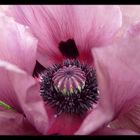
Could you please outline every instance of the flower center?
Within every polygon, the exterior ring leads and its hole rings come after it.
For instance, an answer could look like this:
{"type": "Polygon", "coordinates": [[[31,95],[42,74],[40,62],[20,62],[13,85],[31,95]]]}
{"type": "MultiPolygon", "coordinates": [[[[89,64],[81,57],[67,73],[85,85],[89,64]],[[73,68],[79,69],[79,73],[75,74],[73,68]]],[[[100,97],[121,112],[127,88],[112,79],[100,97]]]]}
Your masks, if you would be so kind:
{"type": "Polygon", "coordinates": [[[58,90],[63,94],[69,95],[73,93],[77,93],[76,91],[78,90],[80,93],[82,89],[83,89],[85,85],[86,77],[84,71],[83,71],[79,68],[75,66],[69,65],[68,67],[64,66],[64,67],[59,69],[58,71],[54,73],[54,75],[52,79],[54,83],[54,85],[56,89],[57,90],[58,90]]]}
{"type": "Polygon", "coordinates": [[[98,89],[96,77],[96,72],[94,68],[92,68],[85,64],[81,64],[78,60],[68,59],[61,64],[56,64],[44,70],[40,76],[41,80],[40,92],[43,99],[45,101],[51,106],[56,109],[56,114],[66,113],[69,114],[82,114],[86,112],[90,109],[92,108],[94,103],[97,103],[98,97],[98,89]]]}

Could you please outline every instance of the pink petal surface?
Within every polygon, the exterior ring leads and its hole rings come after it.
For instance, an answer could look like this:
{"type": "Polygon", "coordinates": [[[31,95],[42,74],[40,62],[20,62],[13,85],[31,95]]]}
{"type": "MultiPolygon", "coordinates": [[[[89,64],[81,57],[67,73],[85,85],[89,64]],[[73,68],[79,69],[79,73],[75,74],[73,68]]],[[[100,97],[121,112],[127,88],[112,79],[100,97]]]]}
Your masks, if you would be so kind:
{"type": "Polygon", "coordinates": [[[90,135],[137,135],[139,134],[134,131],[127,129],[113,129],[108,127],[104,127],[106,128],[101,129],[96,132],[90,135]]]}
{"type": "Polygon", "coordinates": [[[120,5],[120,8],[122,12],[123,20],[123,26],[126,27],[130,25],[130,23],[131,25],[133,21],[134,22],[140,20],[140,14],[139,16],[140,9],[140,5],[120,5]]]}
{"type": "Polygon", "coordinates": [[[48,121],[49,125],[48,123],[49,126],[47,134],[49,135],[52,134],[67,135],[73,135],[74,133],[80,126],[85,117],[86,116],[74,116],[66,114],[60,114],[60,115],[56,117],[56,110],[55,110],[49,106],[47,105],[46,104],[46,108],[48,115],[48,121]]]}
{"type": "Polygon", "coordinates": [[[111,128],[124,129],[129,129],[134,131],[138,133],[140,133],[140,104],[135,105],[129,112],[128,112],[122,115],[121,115],[116,119],[112,122],[110,124],[111,128]]]}
{"type": "Polygon", "coordinates": [[[46,6],[48,5],[40,6],[20,6],[12,6],[10,10],[9,14],[15,17],[18,22],[28,25],[32,31],[39,40],[38,59],[40,63],[47,67],[49,65],[53,63],[61,62],[64,57],[63,57],[58,48],[59,41],[65,41],[73,37],[80,52],[79,59],[85,60],[90,63],[93,62],[91,53],[90,49],[93,47],[97,47],[112,41],[112,37],[121,26],[121,13],[119,7],[115,6],[80,6],[76,5],[74,6],[70,5],[64,6],[60,5],[46,6]]]}
{"type": "Polygon", "coordinates": [[[106,111],[101,107],[96,107],[98,108],[94,109],[93,110],[84,120],[81,124],[81,125],[78,130],[73,134],[78,135],[87,135],[97,130],[101,127],[108,124],[108,122],[112,119],[113,115],[111,111],[109,113],[108,109],[109,110],[108,108],[106,111]]]}
{"type": "Polygon", "coordinates": [[[40,95],[39,90],[39,84],[35,79],[28,75],[23,71],[17,67],[16,66],[4,61],[0,61],[0,76],[2,80],[1,79],[0,86],[0,100],[4,101],[6,103],[11,106],[16,110],[21,113],[25,115],[28,121],[41,133],[46,134],[48,127],[48,119],[45,108],[44,109],[44,104],[40,95]]]}
{"type": "Polygon", "coordinates": [[[7,69],[11,71],[19,72],[17,68],[16,68],[12,65],[7,62],[1,61],[0,62],[0,76],[2,80],[0,82],[0,100],[4,102],[20,112],[22,112],[20,107],[19,104],[19,103],[15,94],[14,90],[12,86],[12,82],[11,82],[8,72],[4,69],[7,69]]]}
{"type": "Polygon", "coordinates": [[[80,128],[76,133],[77,134],[86,134],[90,132],[94,131],[106,123],[107,123],[107,117],[108,119],[109,117],[108,122],[112,120],[114,115],[114,117],[116,117],[129,111],[133,106],[139,102],[140,98],[139,92],[140,90],[140,79],[137,77],[140,77],[140,62],[139,64],[140,56],[140,34],[138,33],[140,25],[140,23],[137,23],[130,27],[126,34],[117,43],[107,47],[93,49],[93,54],[95,61],[95,65],[97,72],[97,76],[99,85],[100,97],[99,105],[102,109],[105,117],[102,117],[102,122],[97,120],[99,118],[93,117],[97,115],[96,112],[88,115],[87,117],[82,124],[80,128]],[[112,111],[112,116],[111,114],[112,111]],[[98,123],[98,127],[97,126],[98,123]]]}
{"type": "Polygon", "coordinates": [[[26,71],[31,74],[32,74],[34,66],[35,66],[36,58],[37,41],[29,31],[29,28],[20,24],[15,22],[13,19],[6,16],[1,12],[0,13],[0,59],[3,60],[7,61],[14,64],[18,66],[22,69],[26,71]]]}
{"type": "Polygon", "coordinates": [[[2,12],[7,10],[9,7],[9,5],[0,5],[0,11],[2,11],[2,12]]]}
{"type": "Polygon", "coordinates": [[[0,111],[0,127],[1,127],[0,131],[0,135],[40,135],[40,134],[28,121],[25,117],[21,114],[6,110],[2,111],[0,111]]]}
{"type": "Polygon", "coordinates": [[[122,13],[122,20],[123,18],[122,22],[122,26],[120,30],[119,31],[118,35],[120,35],[124,33],[130,25],[134,22],[136,22],[140,20],[140,13],[139,15],[140,10],[140,6],[138,5],[119,5],[120,9],[122,13]]]}

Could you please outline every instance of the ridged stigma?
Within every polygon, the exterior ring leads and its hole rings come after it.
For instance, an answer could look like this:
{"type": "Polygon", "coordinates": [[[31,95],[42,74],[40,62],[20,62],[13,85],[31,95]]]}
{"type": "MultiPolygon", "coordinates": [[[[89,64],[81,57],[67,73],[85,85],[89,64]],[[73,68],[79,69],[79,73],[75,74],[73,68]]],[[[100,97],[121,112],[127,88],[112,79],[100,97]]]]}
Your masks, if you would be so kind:
{"type": "Polygon", "coordinates": [[[82,89],[84,88],[86,79],[85,72],[81,70],[82,69],[75,66],[69,65],[68,67],[64,66],[54,73],[52,80],[53,80],[55,89],[58,91],[59,91],[64,95],[70,95],[74,93],[81,92],[82,89]]]}

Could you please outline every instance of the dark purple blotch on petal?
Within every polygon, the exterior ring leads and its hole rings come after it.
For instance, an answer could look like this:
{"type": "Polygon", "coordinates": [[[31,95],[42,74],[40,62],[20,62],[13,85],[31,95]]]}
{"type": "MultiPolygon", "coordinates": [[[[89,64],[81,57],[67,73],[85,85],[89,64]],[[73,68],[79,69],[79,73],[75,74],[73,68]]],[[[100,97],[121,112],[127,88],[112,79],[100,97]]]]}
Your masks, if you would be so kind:
{"type": "Polygon", "coordinates": [[[46,69],[45,67],[41,65],[37,60],[36,62],[36,66],[35,64],[34,70],[32,76],[34,77],[38,77],[38,73],[39,74],[46,69]]]}
{"type": "Polygon", "coordinates": [[[69,39],[66,41],[61,41],[59,44],[59,49],[63,56],[67,57],[68,58],[77,58],[79,55],[79,53],[76,45],[74,40],[73,39],[69,39]]]}

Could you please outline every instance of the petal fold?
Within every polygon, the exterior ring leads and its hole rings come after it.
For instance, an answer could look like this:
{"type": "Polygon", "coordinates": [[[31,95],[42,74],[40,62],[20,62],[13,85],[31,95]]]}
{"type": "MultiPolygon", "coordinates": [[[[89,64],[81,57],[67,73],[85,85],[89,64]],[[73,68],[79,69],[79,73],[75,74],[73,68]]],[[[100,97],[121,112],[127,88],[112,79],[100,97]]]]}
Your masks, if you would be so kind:
{"type": "Polygon", "coordinates": [[[0,59],[3,60],[7,61],[16,65],[22,69],[26,71],[30,74],[32,74],[35,65],[36,59],[37,40],[33,35],[32,35],[28,27],[15,22],[13,18],[6,16],[4,13],[0,12],[0,59]]]}
{"type": "Polygon", "coordinates": [[[139,28],[140,26],[140,22],[131,26],[120,40],[112,45],[105,48],[99,48],[93,49],[93,55],[95,59],[95,67],[96,67],[99,86],[99,89],[101,93],[100,98],[103,99],[101,102],[106,101],[104,102],[109,102],[116,115],[120,113],[124,113],[130,110],[133,106],[139,102],[140,98],[139,92],[140,88],[140,79],[138,78],[140,75],[140,70],[139,72],[140,66],[139,60],[140,58],[140,32],[139,28]],[[99,78],[100,76],[101,74],[103,78],[99,78]],[[107,97],[108,100],[104,100],[107,97]],[[104,80],[101,79],[106,79],[104,80]]]}
{"type": "Polygon", "coordinates": [[[111,114],[111,112],[106,111],[106,112],[100,107],[95,108],[97,109],[93,109],[93,111],[87,115],[87,116],[82,123],[80,127],[75,133],[75,135],[86,135],[91,133],[97,130],[102,127],[107,125],[108,123],[109,122],[110,122],[113,116],[113,114],[111,114]]]}
{"type": "Polygon", "coordinates": [[[45,134],[47,133],[48,129],[48,118],[44,105],[44,103],[40,95],[39,88],[40,85],[39,84],[34,78],[29,75],[24,71],[20,69],[16,66],[7,62],[3,61],[0,61],[0,76],[2,79],[0,82],[0,100],[4,102],[9,105],[18,112],[24,115],[27,119],[40,133],[45,134]]]}

